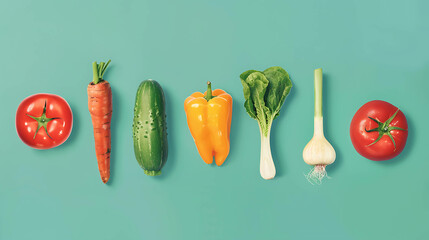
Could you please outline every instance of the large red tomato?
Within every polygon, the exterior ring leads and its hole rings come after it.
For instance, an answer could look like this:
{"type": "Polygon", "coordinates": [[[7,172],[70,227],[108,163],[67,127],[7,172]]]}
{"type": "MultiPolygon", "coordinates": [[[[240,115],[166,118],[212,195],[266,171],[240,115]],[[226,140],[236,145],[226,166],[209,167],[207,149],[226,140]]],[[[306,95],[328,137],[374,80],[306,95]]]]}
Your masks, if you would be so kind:
{"type": "Polygon", "coordinates": [[[357,152],[366,158],[377,161],[386,160],[396,157],[404,149],[408,135],[408,127],[405,115],[395,106],[387,102],[379,100],[374,100],[365,104],[357,111],[352,120],[350,127],[350,134],[352,142],[357,152]]]}
{"type": "Polygon", "coordinates": [[[16,113],[16,127],[18,135],[23,142],[29,146],[38,149],[47,149],[55,147],[66,141],[70,134],[72,129],[73,120],[71,108],[63,98],[57,95],[49,94],[35,94],[24,99],[19,106],[16,113]]]}

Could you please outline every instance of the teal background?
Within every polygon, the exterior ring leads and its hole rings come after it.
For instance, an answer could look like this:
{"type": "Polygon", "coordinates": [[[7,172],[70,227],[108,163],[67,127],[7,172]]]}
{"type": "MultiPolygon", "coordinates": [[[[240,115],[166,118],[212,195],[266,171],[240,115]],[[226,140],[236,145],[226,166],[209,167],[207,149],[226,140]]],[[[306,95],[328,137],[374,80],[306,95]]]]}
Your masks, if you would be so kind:
{"type": "Polygon", "coordinates": [[[0,0],[0,101],[1,105],[0,216],[0,240],[34,239],[342,239],[424,239],[429,233],[429,185],[427,153],[427,118],[429,60],[428,1],[320,0],[296,1],[207,1],[89,1],[85,0],[67,1],[46,0],[34,1],[12,1],[0,0]],[[227,162],[220,167],[206,165],[199,157],[186,124],[182,101],[194,91],[203,91],[207,80],[213,81],[214,88],[226,89],[235,98],[231,136],[232,146],[227,162]],[[275,121],[271,138],[273,155],[278,173],[274,180],[266,181],[259,176],[260,143],[257,122],[246,115],[239,74],[248,69],[263,69],[277,65],[285,68],[290,74],[294,86],[282,109],[280,117],[275,121]],[[131,130],[135,92],[140,82],[149,78],[155,79],[163,86],[166,96],[169,139],[169,159],[160,177],[149,177],[143,174],[134,157],[131,130]],[[409,139],[405,150],[398,158],[385,162],[373,162],[358,155],[350,142],[348,131],[352,116],[363,103],[375,99],[386,100],[402,109],[409,121],[409,139]],[[62,95],[71,105],[74,115],[74,129],[68,141],[60,147],[43,151],[32,149],[23,144],[17,136],[14,124],[15,112],[21,100],[40,91],[62,95]],[[109,184],[103,185],[99,176],[95,156],[91,121],[87,106],[86,86],[92,79],[91,62],[110,59],[112,63],[104,76],[112,85],[114,107],[112,131],[112,174],[109,184]],[[313,69],[324,68],[324,111],[326,135],[337,151],[337,161],[327,169],[331,179],[318,186],[310,185],[304,176],[311,168],[302,161],[302,150],[312,136],[313,106],[313,69]]]}

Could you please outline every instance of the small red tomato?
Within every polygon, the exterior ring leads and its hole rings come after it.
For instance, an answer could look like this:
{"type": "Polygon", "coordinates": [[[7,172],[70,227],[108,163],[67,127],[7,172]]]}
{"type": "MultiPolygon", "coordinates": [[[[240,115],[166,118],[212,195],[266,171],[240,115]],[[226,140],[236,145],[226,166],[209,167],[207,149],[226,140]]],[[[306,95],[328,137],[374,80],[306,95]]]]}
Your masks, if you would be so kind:
{"type": "Polygon", "coordinates": [[[51,94],[35,94],[24,99],[19,106],[16,113],[16,127],[18,135],[23,142],[29,146],[38,149],[47,149],[55,147],[65,142],[71,133],[73,121],[72,112],[70,107],[65,99],[57,95],[51,94]]]}
{"type": "Polygon", "coordinates": [[[379,100],[374,100],[365,104],[357,111],[352,120],[350,127],[350,137],[356,151],[362,156],[371,160],[378,161],[392,159],[401,153],[405,146],[408,135],[408,125],[405,115],[395,106],[387,102],[379,100]]]}

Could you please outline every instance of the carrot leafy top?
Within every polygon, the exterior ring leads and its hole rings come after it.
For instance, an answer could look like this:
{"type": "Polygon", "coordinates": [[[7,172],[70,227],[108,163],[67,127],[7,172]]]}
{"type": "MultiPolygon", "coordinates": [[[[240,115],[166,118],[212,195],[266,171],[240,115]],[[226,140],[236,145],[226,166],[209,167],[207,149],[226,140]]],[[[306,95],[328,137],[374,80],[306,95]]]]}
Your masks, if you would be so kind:
{"type": "Polygon", "coordinates": [[[101,81],[103,80],[103,76],[107,67],[111,61],[109,59],[107,63],[101,61],[99,65],[97,62],[93,62],[93,84],[97,84],[101,81]]]}

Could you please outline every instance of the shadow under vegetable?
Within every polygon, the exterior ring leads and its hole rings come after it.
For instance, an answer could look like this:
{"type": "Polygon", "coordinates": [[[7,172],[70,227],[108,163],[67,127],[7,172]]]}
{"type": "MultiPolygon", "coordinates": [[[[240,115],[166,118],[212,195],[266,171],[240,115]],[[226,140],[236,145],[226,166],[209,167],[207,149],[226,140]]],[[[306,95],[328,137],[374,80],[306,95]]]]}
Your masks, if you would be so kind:
{"type": "MultiPolygon", "coordinates": [[[[334,119],[335,117],[331,112],[331,107],[330,109],[331,103],[330,104],[331,100],[336,99],[335,93],[331,91],[330,90],[331,83],[329,74],[324,73],[323,76],[324,81],[323,82],[323,105],[324,127],[324,134],[326,138],[333,147],[335,149],[336,157],[335,162],[327,167],[327,170],[328,174],[331,173],[335,172],[342,163],[342,156],[341,149],[338,148],[336,142],[336,138],[332,137],[331,136],[329,129],[330,124],[326,124],[331,120],[329,119],[334,119]]],[[[344,132],[348,134],[348,129],[344,132]]]]}
{"type": "Polygon", "coordinates": [[[173,119],[173,109],[171,106],[174,102],[178,102],[172,100],[168,89],[163,88],[164,95],[165,99],[165,107],[167,127],[167,132],[168,152],[168,156],[165,164],[161,171],[161,175],[155,177],[155,179],[159,179],[160,180],[168,178],[168,177],[171,173],[172,169],[174,169],[174,167],[176,160],[175,158],[177,155],[175,144],[170,144],[173,142],[180,142],[180,140],[176,139],[173,138],[177,135],[173,133],[174,129],[175,128],[171,128],[174,117],[173,119]]]}
{"type": "Polygon", "coordinates": [[[117,150],[118,137],[117,132],[118,134],[118,128],[116,123],[117,119],[119,116],[120,97],[116,89],[115,88],[111,88],[112,92],[112,109],[111,130],[111,150],[112,148],[110,159],[110,176],[109,181],[105,184],[111,186],[112,185],[114,181],[115,173],[114,168],[115,170],[115,165],[118,157],[117,150]]]}
{"type": "MultiPolygon", "coordinates": [[[[283,134],[277,131],[277,124],[283,121],[287,122],[288,114],[288,107],[294,100],[297,89],[296,85],[294,84],[289,94],[286,98],[279,115],[273,122],[271,130],[271,140],[270,138],[271,151],[274,163],[276,170],[276,177],[280,177],[286,173],[286,169],[285,164],[287,161],[283,157],[279,155],[277,149],[281,147],[282,141],[281,141],[283,134]],[[283,118],[287,118],[284,121],[283,118]]],[[[292,82],[294,80],[291,78],[292,82]]]]}

